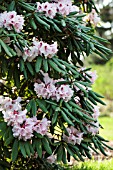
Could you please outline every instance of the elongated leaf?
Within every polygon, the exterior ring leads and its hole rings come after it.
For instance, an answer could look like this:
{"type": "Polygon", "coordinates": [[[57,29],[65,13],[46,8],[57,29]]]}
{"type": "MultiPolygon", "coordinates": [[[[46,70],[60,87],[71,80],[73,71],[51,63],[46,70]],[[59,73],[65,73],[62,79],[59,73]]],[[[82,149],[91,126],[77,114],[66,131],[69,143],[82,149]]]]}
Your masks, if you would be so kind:
{"type": "Polygon", "coordinates": [[[9,136],[5,141],[4,145],[7,146],[13,141],[14,137],[13,136],[9,136]]]}
{"type": "Polygon", "coordinates": [[[37,105],[35,100],[33,98],[30,102],[31,109],[32,111],[32,113],[35,117],[37,110],[37,105]]]}
{"type": "Polygon", "coordinates": [[[33,74],[34,76],[34,71],[32,66],[31,63],[27,62],[26,64],[28,69],[32,76],[33,74]]]}
{"type": "Polygon", "coordinates": [[[57,161],[61,161],[63,156],[63,149],[62,145],[60,145],[57,152],[57,161]]]}
{"type": "Polygon", "coordinates": [[[20,149],[21,152],[24,157],[25,159],[26,157],[26,153],[25,146],[25,142],[21,141],[19,141],[19,145],[20,149]]]}
{"type": "Polygon", "coordinates": [[[37,101],[38,105],[42,110],[42,111],[46,113],[47,112],[48,112],[46,107],[45,106],[41,101],[40,99],[35,100],[37,101]]]}
{"type": "Polygon", "coordinates": [[[13,162],[16,160],[18,155],[18,151],[19,143],[17,139],[15,139],[12,149],[12,157],[11,155],[12,159],[13,162]]]}
{"type": "Polygon", "coordinates": [[[12,55],[8,49],[7,45],[0,39],[0,43],[2,47],[8,56],[12,57],[12,55]]]}
{"type": "Polygon", "coordinates": [[[25,150],[28,156],[30,157],[31,155],[30,145],[31,145],[27,140],[24,144],[25,150]]]}
{"type": "Polygon", "coordinates": [[[52,125],[56,123],[58,115],[58,114],[57,110],[53,115],[52,120],[52,125]]]}
{"type": "Polygon", "coordinates": [[[73,122],[69,119],[65,113],[61,110],[61,113],[64,120],[69,124],[73,126],[74,126],[73,122]]]}
{"type": "Polygon", "coordinates": [[[42,63],[42,57],[40,56],[38,56],[35,64],[35,69],[37,73],[40,71],[42,63]]]}
{"type": "Polygon", "coordinates": [[[35,139],[35,144],[36,150],[38,154],[39,157],[42,158],[42,144],[41,139],[37,139],[36,141],[35,139]]]}
{"type": "Polygon", "coordinates": [[[43,59],[43,63],[44,71],[47,72],[48,72],[48,60],[47,59],[43,59]]]}
{"type": "Polygon", "coordinates": [[[48,140],[44,137],[42,140],[42,142],[43,146],[47,153],[51,155],[52,153],[52,151],[49,144],[48,140]]]}

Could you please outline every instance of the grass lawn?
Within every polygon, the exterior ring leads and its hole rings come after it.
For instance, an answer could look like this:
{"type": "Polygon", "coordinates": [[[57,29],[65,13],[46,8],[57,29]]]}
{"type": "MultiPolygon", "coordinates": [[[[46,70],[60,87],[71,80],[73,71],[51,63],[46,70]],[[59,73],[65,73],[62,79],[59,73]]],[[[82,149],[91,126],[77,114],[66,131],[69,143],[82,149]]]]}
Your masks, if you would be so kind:
{"type": "Polygon", "coordinates": [[[113,117],[100,117],[99,120],[100,124],[102,125],[104,129],[100,129],[100,135],[106,139],[108,140],[112,140],[113,142],[113,117]]]}
{"type": "Polygon", "coordinates": [[[69,168],[66,170],[113,170],[113,159],[111,159],[109,160],[99,161],[95,161],[91,160],[93,161],[89,161],[82,163],[77,164],[79,165],[73,165],[75,166],[69,169],[69,168]]]}

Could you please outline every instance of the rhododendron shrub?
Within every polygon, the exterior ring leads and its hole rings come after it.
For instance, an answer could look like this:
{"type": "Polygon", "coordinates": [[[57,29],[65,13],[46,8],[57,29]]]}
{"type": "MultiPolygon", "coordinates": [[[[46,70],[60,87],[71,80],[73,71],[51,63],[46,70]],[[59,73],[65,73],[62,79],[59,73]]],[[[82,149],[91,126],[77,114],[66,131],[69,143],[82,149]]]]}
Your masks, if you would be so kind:
{"type": "Polygon", "coordinates": [[[52,0],[48,1],[28,0],[25,1],[21,0],[6,0],[8,1],[1,0],[0,3],[0,86],[0,160],[0,169],[33,169],[60,169],[59,163],[67,164],[71,157],[77,160],[83,160],[88,157],[91,158],[92,151],[97,153],[101,152],[105,155],[105,147],[111,148],[105,144],[106,140],[99,135],[99,129],[102,127],[98,120],[100,114],[99,110],[98,103],[105,105],[102,99],[104,97],[92,90],[92,85],[94,84],[97,77],[96,71],[93,71],[89,68],[84,67],[83,58],[88,57],[91,53],[97,54],[105,60],[107,55],[112,52],[109,49],[103,46],[101,42],[107,42],[107,40],[97,36],[94,31],[99,21],[99,14],[93,1],[80,0],[76,1],[66,0],[52,0]]]}

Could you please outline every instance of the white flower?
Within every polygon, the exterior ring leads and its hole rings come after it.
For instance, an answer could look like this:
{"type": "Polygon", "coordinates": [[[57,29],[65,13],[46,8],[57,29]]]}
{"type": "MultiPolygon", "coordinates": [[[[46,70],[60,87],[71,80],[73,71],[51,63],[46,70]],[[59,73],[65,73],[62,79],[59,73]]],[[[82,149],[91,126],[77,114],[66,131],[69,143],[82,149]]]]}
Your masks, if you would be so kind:
{"type": "Polygon", "coordinates": [[[77,144],[81,145],[80,144],[83,139],[83,133],[82,133],[72,126],[69,128],[67,128],[67,130],[69,134],[69,136],[68,136],[64,134],[63,135],[64,142],[65,141],[68,143],[75,144],[73,145],[77,144]]]}
{"type": "Polygon", "coordinates": [[[39,83],[35,83],[34,86],[34,90],[35,90],[38,97],[44,97],[42,98],[47,99],[51,98],[52,100],[56,100],[57,102],[61,99],[62,99],[67,102],[70,100],[73,95],[74,91],[71,89],[69,85],[63,85],[65,84],[60,85],[56,85],[55,83],[63,80],[61,79],[57,80],[53,80],[53,79],[49,77],[47,73],[45,75],[43,72],[44,79],[43,77],[44,83],[43,82],[39,83]]]}
{"type": "Polygon", "coordinates": [[[89,132],[93,135],[96,135],[99,131],[99,122],[94,123],[96,122],[92,122],[91,121],[92,125],[87,125],[86,127],[88,131],[89,132]],[[93,125],[94,125],[94,126],[93,127],[93,125]]]}
{"type": "Polygon", "coordinates": [[[16,15],[18,14],[14,11],[6,12],[5,10],[5,12],[0,14],[0,28],[4,27],[8,29],[9,30],[13,30],[13,26],[14,28],[16,31],[16,32],[20,32],[23,28],[24,23],[24,19],[23,16],[19,15],[16,15]]]}
{"type": "Polygon", "coordinates": [[[47,162],[49,162],[51,164],[55,163],[56,159],[56,155],[52,154],[51,156],[47,157],[47,162]]]}

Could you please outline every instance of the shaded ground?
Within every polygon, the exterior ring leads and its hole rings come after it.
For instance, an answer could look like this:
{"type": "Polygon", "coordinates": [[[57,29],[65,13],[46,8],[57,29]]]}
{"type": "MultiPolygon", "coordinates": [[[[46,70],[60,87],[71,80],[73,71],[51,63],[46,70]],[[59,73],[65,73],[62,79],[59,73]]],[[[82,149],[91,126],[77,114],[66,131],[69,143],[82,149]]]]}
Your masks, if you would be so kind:
{"type": "MultiPolygon", "coordinates": [[[[106,160],[113,158],[113,150],[107,149],[105,150],[108,156],[104,156],[104,155],[100,153],[99,155],[94,154],[94,159],[97,160],[101,160],[108,159],[106,160]]],[[[110,146],[113,148],[113,141],[111,141],[106,144],[110,146]]]]}

